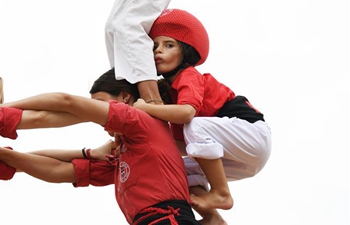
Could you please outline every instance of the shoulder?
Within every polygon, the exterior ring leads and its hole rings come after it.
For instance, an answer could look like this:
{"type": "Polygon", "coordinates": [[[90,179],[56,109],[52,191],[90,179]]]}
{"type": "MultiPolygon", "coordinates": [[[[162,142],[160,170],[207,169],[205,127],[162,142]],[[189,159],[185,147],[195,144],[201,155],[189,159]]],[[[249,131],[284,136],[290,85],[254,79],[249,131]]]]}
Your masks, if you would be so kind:
{"type": "Polygon", "coordinates": [[[202,82],[203,78],[202,74],[196,69],[195,68],[191,66],[183,70],[175,79],[173,83],[174,86],[185,84],[186,85],[195,83],[202,82]]]}
{"type": "Polygon", "coordinates": [[[202,75],[195,67],[191,66],[189,67],[188,67],[181,72],[180,74],[189,75],[194,75],[199,76],[197,75],[202,76],[202,75]]]}

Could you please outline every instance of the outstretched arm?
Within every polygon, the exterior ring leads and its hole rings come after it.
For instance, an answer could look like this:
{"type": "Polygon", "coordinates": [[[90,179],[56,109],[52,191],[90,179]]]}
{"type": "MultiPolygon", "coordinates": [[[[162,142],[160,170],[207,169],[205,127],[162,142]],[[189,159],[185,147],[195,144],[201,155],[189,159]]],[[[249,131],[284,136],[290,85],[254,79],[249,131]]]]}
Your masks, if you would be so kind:
{"type": "Polygon", "coordinates": [[[161,105],[147,104],[143,99],[139,99],[134,103],[134,107],[144,111],[150,115],[159,119],[170,122],[180,124],[184,124],[190,122],[195,115],[196,111],[194,107],[188,104],[182,105],[173,104],[161,105]]]}
{"type": "Polygon", "coordinates": [[[24,110],[22,116],[22,117],[16,128],[17,129],[25,129],[46,128],[63,127],[75,124],[81,123],[86,121],[76,116],[69,113],[49,111],[24,110]]]}
{"type": "MultiPolygon", "coordinates": [[[[45,181],[55,183],[75,183],[76,181],[74,166],[71,162],[74,159],[84,158],[81,150],[41,150],[29,153],[23,153],[14,151],[4,148],[0,147],[0,162],[2,162],[17,169],[17,171],[21,171],[26,173],[32,176],[45,181]]],[[[115,150],[115,143],[111,140],[94,149],[91,149],[91,157],[96,159],[109,160],[106,156],[111,154],[111,150],[115,150]]]]}
{"type": "Polygon", "coordinates": [[[76,179],[73,164],[69,162],[65,162],[49,157],[13,151],[0,147],[0,159],[5,163],[19,170],[27,173],[32,176],[45,181],[55,183],[61,183],[65,182],[70,183],[75,183],[76,179]]]}
{"type": "MultiPolygon", "coordinates": [[[[44,156],[57,159],[62,161],[69,162],[73,160],[74,159],[84,158],[83,151],[82,149],[76,150],[59,150],[54,149],[50,150],[39,150],[31,152],[30,153],[32,154],[44,156]]],[[[104,160],[106,161],[109,159],[105,156],[107,155],[111,155],[113,150],[116,148],[115,143],[114,141],[110,140],[108,141],[102,145],[96,148],[92,148],[90,151],[90,157],[94,159],[104,160]]],[[[114,151],[113,154],[115,154],[114,151]]]]}
{"type": "MultiPolygon", "coordinates": [[[[18,108],[25,110],[52,111],[64,113],[68,113],[74,115],[76,118],[65,116],[64,120],[51,126],[58,127],[64,125],[69,125],[77,123],[84,121],[90,121],[102,125],[102,126],[106,124],[108,117],[109,103],[84,97],[72,95],[64,93],[47,93],[12,102],[2,104],[1,106],[18,108]]],[[[33,114],[29,112],[24,113],[22,118],[20,128],[22,129],[33,128],[30,124],[25,125],[25,120],[29,118],[27,118],[28,114],[33,116],[33,114]]],[[[36,128],[43,127],[41,128],[50,127],[50,122],[46,121],[45,124],[38,123],[36,128]]],[[[41,112],[42,115],[49,116],[54,116],[48,112],[41,112]]]]}

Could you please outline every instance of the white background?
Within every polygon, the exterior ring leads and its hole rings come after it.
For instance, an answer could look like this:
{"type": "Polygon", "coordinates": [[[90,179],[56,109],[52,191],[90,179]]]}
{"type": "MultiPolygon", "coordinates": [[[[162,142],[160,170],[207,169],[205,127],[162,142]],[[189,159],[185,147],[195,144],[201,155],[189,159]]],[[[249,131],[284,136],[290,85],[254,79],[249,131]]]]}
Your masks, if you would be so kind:
{"type": "MultiPolygon", "coordinates": [[[[211,48],[207,63],[197,68],[202,72],[210,72],[238,94],[247,96],[254,106],[265,114],[265,118],[272,128],[273,146],[271,157],[265,168],[254,178],[229,183],[236,204],[230,211],[220,211],[229,224],[245,225],[258,224],[309,225],[349,225],[349,2],[344,0],[301,0],[289,1],[269,0],[235,1],[173,0],[169,7],[182,8],[196,15],[206,27],[210,36],[211,48]]],[[[88,91],[94,80],[109,68],[104,41],[104,25],[114,0],[0,0],[0,73],[4,80],[6,102],[45,92],[60,91],[89,97],[88,91]]],[[[115,200],[113,186],[103,187],[73,188],[71,184],[50,184],[35,179],[25,174],[16,174],[12,181],[0,181],[0,225],[34,224],[38,225],[87,224],[126,224],[115,200]]],[[[69,148],[96,147],[110,138],[100,126],[88,123],[60,129],[42,129],[18,132],[20,137],[16,141],[0,138],[1,146],[9,145],[22,152],[48,148],[69,148]]]]}

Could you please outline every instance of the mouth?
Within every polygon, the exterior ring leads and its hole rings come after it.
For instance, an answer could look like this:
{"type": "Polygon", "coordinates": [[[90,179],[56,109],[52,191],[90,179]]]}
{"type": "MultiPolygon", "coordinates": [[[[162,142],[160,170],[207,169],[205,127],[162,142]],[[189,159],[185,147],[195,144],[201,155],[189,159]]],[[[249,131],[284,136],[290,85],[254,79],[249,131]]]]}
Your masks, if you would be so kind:
{"type": "Polygon", "coordinates": [[[155,62],[158,64],[162,62],[163,61],[162,58],[158,57],[155,57],[155,62]]]}

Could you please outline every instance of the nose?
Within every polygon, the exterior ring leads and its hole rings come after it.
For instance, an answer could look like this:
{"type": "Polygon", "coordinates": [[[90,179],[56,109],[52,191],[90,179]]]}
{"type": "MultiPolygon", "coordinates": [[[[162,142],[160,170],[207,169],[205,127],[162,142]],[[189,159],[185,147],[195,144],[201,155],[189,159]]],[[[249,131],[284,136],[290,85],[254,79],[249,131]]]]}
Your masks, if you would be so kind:
{"type": "Polygon", "coordinates": [[[162,51],[160,45],[158,45],[158,46],[154,48],[154,52],[155,54],[163,52],[162,51]]]}

